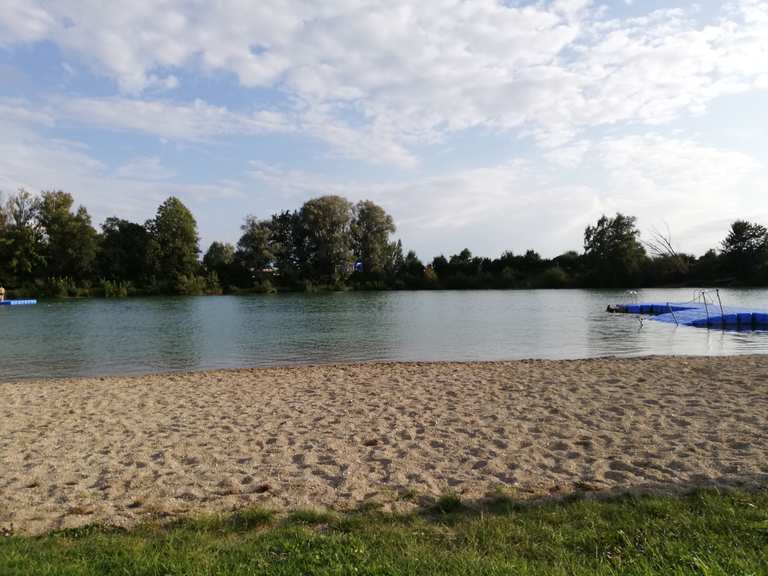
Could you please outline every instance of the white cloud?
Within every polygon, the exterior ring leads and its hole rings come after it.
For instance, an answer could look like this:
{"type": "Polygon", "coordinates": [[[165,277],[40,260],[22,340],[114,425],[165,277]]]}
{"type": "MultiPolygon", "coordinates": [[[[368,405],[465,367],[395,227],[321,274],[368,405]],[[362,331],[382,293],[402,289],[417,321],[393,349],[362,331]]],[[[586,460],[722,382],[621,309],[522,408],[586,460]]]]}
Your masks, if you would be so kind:
{"type": "Polygon", "coordinates": [[[12,124],[34,124],[46,126],[53,126],[55,122],[54,117],[50,110],[31,106],[26,100],[18,99],[0,98],[0,118],[5,123],[12,124]]]}
{"type": "MultiPolygon", "coordinates": [[[[602,176],[602,184],[595,187],[599,210],[609,214],[618,211],[637,216],[642,230],[664,229],[668,225],[684,250],[698,254],[717,245],[727,226],[718,226],[724,221],[729,222],[739,218],[759,219],[768,217],[768,208],[759,199],[759,192],[767,175],[765,166],[747,154],[700,143],[694,140],[651,134],[606,138],[585,148],[581,142],[576,145],[574,155],[582,155],[584,169],[602,176]]],[[[568,149],[559,151],[568,159],[568,149]]]]}
{"type": "MultiPolygon", "coordinates": [[[[65,188],[100,216],[116,212],[138,219],[148,216],[170,192],[201,205],[220,198],[237,199],[243,211],[280,210],[316,194],[334,192],[356,199],[371,197],[393,211],[405,239],[429,257],[439,250],[458,250],[468,243],[480,254],[532,247],[548,254],[580,246],[582,228],[606,211],[635,213],[644,229],[668,222],[685,250],[697,252],[716,244],[722,232],[711,224],[738,217],[760,219],[768,208],[761,187],[767,170],[749,155],[681,133],[671,135],[662,124],[690,115],[702,115],[721,96],[768,89],[768,1],[732,1],[707,22],[696,7],[656,10],[634,18],[609,18],[605,5],[581,0],[559,0],[524,3],[495,0],[352,1],[226,0],[214,3],[191,0],[168,0],[161,5],[144,0],[116,5],[95,0],[0,0],[0,49],[13,50],[17,44],[50,41],[78,74],[71,87],[91,70],[116,82],[116,95],[96,97],[74,88],[36,105],[21,99],[0,99],[0,187],[65,188]],[[363,184],[372,178],[325,177],[296,169],[303,160],[285,155],[288,170],[262,164],[250,167],[262,188],[246,198],[240,173],[214,183],[186,182],[155,157],[132,149],[119,167],[101,161],[96,137],[91,146],[54,137],[61,126],[147,134],[166,140],[197,143],[280,133],[305,136],[328,144],[330,155],[410,170],[390,173],[383,184],[363,184]],[[530,137],[537,148],[520,147],[519,159],[484,162],[456,133],[475,128],[498,137],[530,137]],[[270,101],[270,106],[222,106],[187,96],[195,88],[184,83],[192,76],[228,91],[219,101],[270,101]],[[419,152],[438,143],[470,157],[460,168],[434,168],[419,152]]],[[[237,221],[216,227],[237,231],[237,221]]]]}
{"type": "Polygon", "coordinates": [[[244,134],[259,134],[291,130],[282,113],[268,110],[257,110],[251,113],[234,113],[225,107],[213,106],[199,99],[189,104],[160,100],[145,100],[114,97],[116,98],[76,98],[58,102],[57,109],[59,113],[85,124],[92,124],[111,130],[147,133],[171,139],[198,141],[221,135],[244,134]]]}
{"type": "MultiPolygon", "coordinates": [[[[169,195],[176,195],[189,204],[198,219],[205,242],[216,239],[235,241],[240,223],[237,213],[256,213],[264,217],[279,210],[299,207],[306,199],[322,194],[339,194],[354,200],[369,198],[383,205],[394,217],[407,248],[416,248],[425,259],[442,252],[455,253],[468,246],[477,254],[494,256],[507,249],[519,252],[531,247],[548,256],[581,247],[583,228],[604,213],[623,212],[637,216],[642,230],[649,231],[669,224],[680,249],[698,254],[720,242],[729,221],[739,217],[759,220],[768,216],[761,193],[767,175],[765,167],[748,155],[683,138],[649,134],[603,138],[551,151],[555,159],[567,161],[548,166],[534,160],[514,159],[483,168],[449,170],[439,175],[416,174],[386,183],[311,172],[259,162],[250,163],[249,174],[233,174],[231,180],[208,183],[185,182],[154,157],[134,157],[113,169],[94,157],[94,151],[79,142],[46,139],[30,128],[41,125],[34,115],[18,115],[26,121],[7,122],[7,130],[0,133],[0,189],[10,192],[23,185],[31,190],[54,188],[67,190],[90,210],[96,224],[114,213],[139,222],[152,216],[158,204],[169,195]]],[[[24,110],[22,102],[15,102],[16,110],[24,110]]]]}
{"type": "MultiPolygon", "coordinates": [[[[3,129],[0,133],[0,192],[11,193],[22,187],[34,192],[52,189],[61,189],[73,194],[77,203],[87,206],[96,226],[107,217],[115,215],[141,222],[153,215],[158,205],[169,196],[174,195],[189,203],[199,220],[207,223],[209,230],[212,223],[208,221],[206,207],[223,199],[242,201],[245,195],[238,182],[226,181],[205,184],[166,179],[173,174],[155,158],[135,158],[113,171],[104,163],[94,157],[94,151],[80,142],[46,138],[33,129],[38,123],[34,115],[17,114],[14,118],[4,119],[3,129]]],[[[16,110],[25,110],[21,103],[17,103],[16,110]]]]}
{"type": "Polygon", "coordinates": [[[0,10],[0,46],[13,44],[17,42],[33,42],[46,37],[54,27],[54,18],[41,6],[37,3],[24,0],[3,0],[0,10]]]}
{"type": "MultiPolygon", "coordinates": [[[[0,18],[6,44],[47,38],[116,81],[123,92],[136,94],[152,88],[171,89],[179,82],[176,71],[190,70],[233,73],[243,86],[276,88],[313,115],[324,114],[323,122],[305,119],[306,129],[352,157],[375,156],[360,149],[363,143],[375,139],[385,147],[382,160],[409,166],[416,162],[408,147],[417,142],[435,142],[450,132],[476,127],[526,131],[547,147],[563,144],[586,127],[627,122],[654,124],[671,120],[681,114],[702,112],[715,97],[763,86],[768,69],[768,3],[755,0],[741,0],[724,9],[722,18],[703,25],[695,18],[696,8],[660,10],[639,18],[605,20],[602,10],[583,0],[558,0],[517,6],[494,0],[425,0],[415,3],[402,0],[373,0],[363,3],[335,0],[319,3],[297,0],[229,1],[210,3],[170,0],[160,8],[153,2],[138,0],[119,7],[95,0],[7,1],[0,18]],[[354,127],[344,120],[351,113],[363,121],[354,127]]],[[[139,116],[153,116],[152,110],[139,110],[139,116]]],[[[270,124],[269,119],[250,119],[257,124],[270,124]]]]}
{"type": "Polygon", "coordinates": [[[163,165],[158,157],[136,157],[127,161],[116,170],[116,177],[140,180],[166,180],[176,176],[174,172],[163,165]]]}
{"type": "Polygon", "coordinates": [[[380,203],[393,214],[403,237],[428,257],[440,251],[460,251],[471,237],[471,248],[482,254],[495,255],[508,248],[518,252],[531,247],[551,256],[568,249],[581,249],[583,229],[603,214],[623,213],[637,216],[640,228],[646,233],[669,226],[680,249],[698,254],[718,245],[730,222],[738,218],[768,219],[768,207],[758,199],[767,175],[766,167],[742,152],[709,146],[693,140],[650,134],[607,138],[593,142],[579,141],[570,147],[552,151],[553,168],[520,159],[487,168],[451,171],[439,176],[410,178],[394,184],[368,184],[345,181],[253,162],[251,176],[295,205],[315,195],[329,193],[343,195],[355,200],[370,198],[380,203]],[[571,168],[579,167],[590,175],[586,180],[571,168]]]}

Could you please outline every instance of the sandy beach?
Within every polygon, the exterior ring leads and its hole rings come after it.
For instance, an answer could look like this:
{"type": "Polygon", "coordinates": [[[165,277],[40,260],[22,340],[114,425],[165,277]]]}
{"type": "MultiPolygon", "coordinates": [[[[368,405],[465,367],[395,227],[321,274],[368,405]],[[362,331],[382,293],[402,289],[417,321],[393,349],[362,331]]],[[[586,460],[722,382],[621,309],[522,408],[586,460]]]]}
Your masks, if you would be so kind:
{"type": "Polygon", "coordinates": [[[452,491],[471,501],[501,489],[523,497],[625,488],[680,489],[712,484],[749,487],[768,484],[768,356],[616,359],[467,363],[408,363],[340,365],[0,383],[0,530],[30,533],[94,523],[128,526],[146,517],[171,517],[203,511],[227,511],[255,504],[276,509],[317,508],[351,509],[372,501],[392,509],[406,509],[422,499],[452,491]]]}

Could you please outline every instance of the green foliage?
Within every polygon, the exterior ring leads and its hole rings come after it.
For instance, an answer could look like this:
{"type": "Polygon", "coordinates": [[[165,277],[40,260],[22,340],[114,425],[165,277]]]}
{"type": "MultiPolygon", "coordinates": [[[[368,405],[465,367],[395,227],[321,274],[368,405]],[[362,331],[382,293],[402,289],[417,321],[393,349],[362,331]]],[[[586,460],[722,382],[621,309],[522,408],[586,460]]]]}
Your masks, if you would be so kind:
{"type": "Polygon", "coordinates": [[[211,278],[215,275],[215,283],[220,290],[224,287],[229,287],[235,285],[238,281],[238,274],[237,265],[235,259],[235,248],[230,244],[218,242],[213,242],[203,258],[203,268],[211,278]]]}
{"type": "Polygon", "coordinates": [[[530,505],[499,497],[484,507],[464,507],[450,499],[450,511],[434,509],[407,515],[392,515],[374,511],[332,514],[305,511],[282,517],[259,511],[245,511],[229,516],[213,515],[165,524],[147,524],[132,530],[85,528],[36,537],[11,536],[0,539],[0,572],[5,576],[37,575],[183,574],[230,575],[263,574],[333,574],[554,575],[593,576],[624,574],[638,576],[756,574],[768,574],[768,493],[722,493],[711,491],[683,496],[623,496],[606,499],[571,499],[530,505]]]}
{"type": "Polygon", "coordinates": [[[535,288],[566,288],[569,284],[569,278],[566,272],[558,266],[552,266],[545,270],[535,278],[533,283],[535,288]]]}
{"type": "Polygon", "coordinates": [[[639,240],[639,231],[635,226],[636,218],[617,213],[613,219],[603,215],[594,226],[588,226],[585,231],[584,238],[585,259],[587,264],[588,274],[592,285],[610,287],[624,287],[637,285],[641,277],[642,268],[647,259],[645,250],[639,240]]]}
{"type": "Polygon", "coordinates": [[[23,188],[7,200],[4,211],[4,238],[1,247],[7,285],[17,286],[31,283],[37,274],[44,276],[45,256],[44,237],[37,219],[39,201],[23,188]]]}
{"type": "Polygon", "coordinates": [[[302,223],[301,216],[297,211],[284,211],[272,216],[270,223],[270,248],[275,266],[279,272],[281,281],[284,286],[293,286],[298,284],[307,268],[307,234],[302,223]]]}
{"type": "Polygon", "coordinates": [[[733,223],[727,236],[722,243],[722,248],[724,264],[731,273],[744,283],[755,283],[759,280],[764,280],[762,276],[768,266],[768,230],[762,225],[739,220],[733,223]]]}
{"type": "Polygon", "coordinates": [[[37,219],[44,237],[44,251],[46,263],[46,275],[52,277],[75,279],[91,279],[94,275],[98,248],[97,235],[91,224],[91,220],[86,209],[81,206],[73,213],[74,198],[69,194],[61,191],[46,191],[41,193],[37,208],[37,219]]]}
{"type": "Polygon", "coordinates": [[[238,243],[235,259],[237,265],[242,271],[240,275],[241,279],[245,279],[248,287],[253,287],[259,284],[272,273],[270,271],[274,255],[271,244],[271,230],[269,221],[258,220],[255,216],[248,216],[241,228],[243,233],[238,243]]]}
{"type": "Polygon", "coordinates": [[[45,283],[44,292],[45,296],[53,298],[59,298],[76,297],[80,295],[78,287],[74,280],[70,277],[49,277],[45,283]]]}
{"type": "Polygon", "coordinates": [[[341,286],[352,272],[353,258],[351,229],[353,218],[353,208],[351,203],[342,197],[330,195],[317,198],[307,201],[300,210],[300,220],[306,236],[305,251],[303,255],[307,269],[313,278],[327,284],[341,286]]]}
{"type": "Polygon", "coordinates": [[[464,508],[460,496],[454,492],[447,492],[439,497],[435,503],[434,507],[434,511],[443,514],[447,514],[456,513],[460,511],[464,508]]]}
{"type": "Polygon", "coordinates": [[[189,210],[177,198],[169,198],[159,206],[156,217],[142,225],[115,217],[107,218],[97,234],[84,207],[75,208],[74,197],[62,191],[47,191],[36,197],[22,189],[5,200],[0,196],[0,283],[15,295],[65,297],[99,294],[119,298],[132,293],[219,294],[223,292],[268,293],[285,290],[320,291],[406,289],[510,289],[541,288],[736,285],[768,285],[768,231],[760,224],[736,220],[722,243],[722,253],[712,249],[699,258],[674,251],[670,238],[657,233],[646,243],[653,257],[647,257],[634,217],[617,214],[612,218],[605,216],[585,229],[583,255],[571,250],[549,260],[532,249],[518,255],[508,250],[496,258],[474,256],[468,248],[447,257],[440,254],[426,266],[412,250],[405,254],[400,240],[393,241],[394,222],[384,209],[369,200],[354,204],[338,196],[324,196],[307,201],[299,210],[281,212],[263,220],[249,215],[243,224],[237,246],[214,241],[199,263],[197,224],[189,210]],[[355,270],[355,261],[362,263],[361,269],[355,270]]]}
{"type": "Polygon", "coordinates": [[[181,274],[176,277],[173,287],[174,292],[181,295],[199,295],[209,293],[210,288],[214,294],[220,291],[216,278],[210,278],[194,274],[186,275],[181,274]]]}
{"type": "Polygon", "coordinates": [[[171,197],[161,204],[154,219],[146,223],[149,239],[147,255],[149,271],[162,291],[184,294],[198,294],[204,292],[206,282],[197,276],[199,268],[198,257],[199,252],[198,243],[197,224],[191,213],[178,198],[171,197]]]}
{"type": "MultiPolygon", "coordinates": [[[[364,275],[370,278],[383,277],[386,271],[393,268],[393,259],[397,256],[397,251],[390,242],[390,235],[394,233],[396,229],[392,217],[384,211],[381,207],[370,201],[361,201],[354,206],[351,227],[351,240],[355,257],[361,261],[364,275]]],[[[402,251],[400,246],[400,255],[402,251]]]]}
{"type": "Polygon", "coordinates": [[[102,231],[98,261],[98,267],[100,276],[114,282],[129,282],[136,285],[142,284],[147,273],[148,251],[150,237],[146,228],[142,225],[114,217],[109,217],[102,225],[102,231]]]}
{"type": "Polygon", "coordinates": [[[102,280],[101,285],[101,291],[105,298],[123,298],[129,296],[130,284],[119,281],[102,280]]]}

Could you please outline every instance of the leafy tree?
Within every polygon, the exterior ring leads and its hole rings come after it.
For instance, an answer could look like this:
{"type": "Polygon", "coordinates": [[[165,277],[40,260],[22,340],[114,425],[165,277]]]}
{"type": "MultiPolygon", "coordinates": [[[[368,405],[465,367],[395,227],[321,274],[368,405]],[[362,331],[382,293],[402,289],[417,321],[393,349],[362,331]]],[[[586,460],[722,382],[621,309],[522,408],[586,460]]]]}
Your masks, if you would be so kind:
{"type": "Polygon", "coordinates": [[[225,289],[237,283],[238,276],[235,261],[235,248],[231,244],[218,242],[213,242],[210,246],[203,258],[203,266],[209,275],[214,275],[225,289]]]}
{"type": "Polygon", "coordinates": [[[8,236],[8,226],[7,228],[8,219],[5,208],[3,193],[0,190],[0,287],[3,283],[3,279],[10,277],[10,271],[7,265],[10,258],[8,256],[9,249],[11,242],[8,236]]]}
{"type": "Polygon", "coordinates": [[[422,287],[425,283],[425,266],[417,256],[415,252],[411,250],[405,256],[402,263],[396,271],[397,279],[399,287],[415,289],[422,287]]]}
{"type": "Polygon", "coordinates": [[[250,288],[266,279],[264,270],[272,265],[274,257],[270,244],[270,237],[271,233],[269,221],[260,220],[253,216],[248,216],[245,222],[241,227],[243,233],[238,242],[235,258],[238,265],[244,272],[244,278],[247,279],[245,285],[250,288]]]}
{"type": "Polygon", "coordinates": [[[5,205],[4,216],[4,239],[0,247],[9,285],[19,285],[33,280],[36,274],[45,263],[43,237],[37,218],[39,200],[21,187],[15,195],[10,196],[5,205]]]}
{"type": "Polygon", "coordinates": [[[351,273],[353,256],[351,235],[352,217],[352,204],[342,197],[330,195],[309,200],[301,207],[300,216],[306,236],[306,260],[310,279],[337,285],[343,283],[351,273]]]}
{"type": "Polygon", "coordinates": [[[74,198],[64,191],[47,191],[42,193],[37,208],[37,219],[45,238],[46,277],[51,278],[69,278],[72,283],[80,284],[91,279],[94,274],[98,247],[97,234],[93,228],[87,211],[82,205],[73,213],[74,198]]]}
{"type": "Polygon", "coordinates": [[[99,264],[99,272],[102,278],[112,281],[132,283],[136,285],[140,284],[144,278],[148,255],[148,247],[150,239],[147,229],[142,225],[114,217],[108,217],[102,225],[101,248],[98,260],[99,264]]]}
{"type": "Polygon", "coordinates": [[[757,280],[757,276],[768,263],[768,232],[765,227],[759,224],[739,220],[733,223],[727,236],[722,243],[723,256],[727,269],[737,277],[741,282],[751,283],[757,280]]]}
{"type": "Polygon", "coordinates": [[[279,272],[279,277],[283,284],[290,286],[296,284],[307,267],[307,233],[303,226],[299,212],[286,210],[272,216],[269,226],[270,233],[269,238],[270,251],[273,257],[275,265],[279,272]]]}
{"type": "Polygon", "coordinates": [[[403,250],[402,241],[398,239],[397,241],[388,243],[387,250],[387,259],[385,269],[384,271],[387,276],[391,278],[395,277],[403,266],[405,262],[405,258],[403,254],[403,250]]]}
{"type": "Polygon", "coordinates": [[[552,260],[552,263],[561,268],[572,280],[580,275],[582,267],[582,256],[575,251],[571,250],[559,255],[552,260]]]}
{"type": "Polygon", "coordinates": [[[395,233],[395,226],[392,218],[384,209],[373,202],[366,200],[357,203],[354,208],[351,227],[352,243],[355,255],[362,263],[364,275],[382,276],[388,268],[392,268],[394,253],[394,248],[389,240],[390,234],[395,233]]]}
{"type": "Polygon", "coordinates": [[[434,257],[429,267],[432,272],[437,279],[441,280],[443,276],[448,277],[450,270],[448,261],[442,253],[441,255],[434,257]]]}
{"type": "Polygon", "coordinates": [[[617,213],[613,219],[603,215],[594,226],[588,226],[585,231],[584,238],[585,258],[592,285],[604,287],[623,287],[636,285],[639,280],[643,265],[647,259],[645,250],[639,240],[639,230],[635,227],[636,218],[617,213]]]}
{"type": "Polygon", "coordinates": [[[199,249],[198,245],[199,241],[196,222],[192,214],[180,200],[175,197],[171,197],[161,204],[154,219],[147,222],[146,226],[150,239],[148,249],[148,268],[155,281],[157,287],[164,291],[186,293],[199,291],[200,284],[196,280],[199,267],[198,259],[199,249]]]}
{"type": "Polygon", "coordinates": [[[699,285],[714,284],[719,284],[722,279],[722,271],[723,257],[714,249],[709,249],[706,253],[697,259],[691,266],[691,274],[688,278],[688,282],[699,285]]]}

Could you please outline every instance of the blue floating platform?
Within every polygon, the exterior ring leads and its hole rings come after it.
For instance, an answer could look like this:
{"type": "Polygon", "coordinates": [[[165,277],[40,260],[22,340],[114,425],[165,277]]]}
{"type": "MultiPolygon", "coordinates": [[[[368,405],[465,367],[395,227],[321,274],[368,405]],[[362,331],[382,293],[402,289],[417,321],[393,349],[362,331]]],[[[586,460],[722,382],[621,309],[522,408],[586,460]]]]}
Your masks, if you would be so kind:
{"type": "Polygon", "coordinates": [[[32,305],[37,304],[37,300],[33,299],[29,299],[25,300],[6,300],[0,301],[0,305],[16,306],[25,305],[32,305]]]}
{"type": "Polygon", "coordinates": [[[768,310],[762,310],[725,306],[721,307],[717,304],[696,302],[680,303],[640,303],[620,304],[609,308],[612,312],[649,315],[653,321],[698,327],[707,327],[734,330],[768,330],[768,310]]]}

